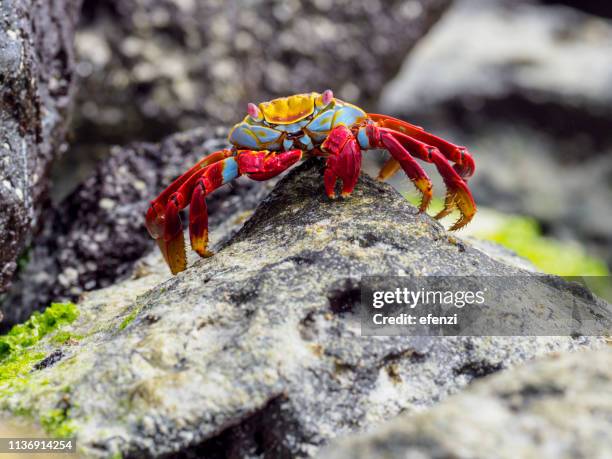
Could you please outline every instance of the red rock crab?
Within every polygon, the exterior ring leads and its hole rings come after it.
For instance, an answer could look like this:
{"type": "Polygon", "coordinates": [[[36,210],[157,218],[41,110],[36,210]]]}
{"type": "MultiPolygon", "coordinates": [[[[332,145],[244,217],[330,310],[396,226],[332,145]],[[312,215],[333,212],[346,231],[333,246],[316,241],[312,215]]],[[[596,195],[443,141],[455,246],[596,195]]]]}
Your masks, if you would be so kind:
{"type": "Polygon", "coordinates": [[[208,221],[206,196],[222,185],[242,175],[260,181],[275,177],[304,158],[316,156],[326,158],[326,166],[323,178],[325,190],[329,198],[334,198],[337,180],[341,181],[341,197],[351,195],[360,174],[362,151],[372,149],[387,149],[391,157],[379,172],[379,180],[387,179],[401,168],[421,194],[420,212],[426,210],[432,197],[432,182],[416,159],[434,164],[444,181],[447,191],[444,208],[434,217],[441,218],[458,208],[460,216],[450,229],[456,230],[469,223],[477,209],[466,181],[475,171],[474,161],[465,147],[457,146],[427,132],[422,128],[386,115],[367,113],[359,107],[335,98],[330,89],[320,93],[298,94],[258,104],[248,104],[247,116],[232,128],[228,138],[233,147],[218,151],[205,157],[177,179],[153,201],[146,215],[146,226],[151,236],[157,241],[163,255],[174,275],[187,267],[183,231],[179,211],[190,204],[189,229],[191,246],[200,256],[207,257],[213,255],[208,249],[208,221]]]}

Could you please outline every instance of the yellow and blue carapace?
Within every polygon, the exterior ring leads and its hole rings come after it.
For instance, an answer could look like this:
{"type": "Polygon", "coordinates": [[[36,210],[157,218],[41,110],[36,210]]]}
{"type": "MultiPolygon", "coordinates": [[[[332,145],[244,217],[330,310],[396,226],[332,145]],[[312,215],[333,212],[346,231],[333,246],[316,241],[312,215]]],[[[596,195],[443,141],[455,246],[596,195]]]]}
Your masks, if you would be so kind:
{"type": "Polygon", "coordinates": [[[450,229],[457,230],[471,221],[477,209],[466,181],[473,174],[475,167],[473,159],[465,147],[460,147],[427,132],[422,128],[389,116],[367,113],[359,107],[335,98],[331,90],[320,93],[298,94],[258,104],[248,104],[246,117],[232,128],[228,138],[232,147],[209,154],[177,179],[152,202],[146,216],[146,227],[157,243],[173,274],[186,269],[186,257],[182,223],[179,214],[180,210],[190,204],[189,227],[191,246],[200,256],[207,257],[213,255],[208,249],[208,220],[206,196],[222,185],[242,175],[260,181],[275,177],[303,159],[315,156],[327,159],[323,178],[325,190],[329,198],[335,198],[336,182],[341,181],[341,197],[348,197],[356,185],[361,167],[362,151],[373,149],[386,149],[391,156],[379,173],[379,179],[386,180],[401,168],[422,195],[420,211],[426,211],[432,197],[432,182],[416,159],[434,164],[443,179],[447,190],[444,209],[435,216],[439,219],[458,208],[461,215],[450,229]]]}

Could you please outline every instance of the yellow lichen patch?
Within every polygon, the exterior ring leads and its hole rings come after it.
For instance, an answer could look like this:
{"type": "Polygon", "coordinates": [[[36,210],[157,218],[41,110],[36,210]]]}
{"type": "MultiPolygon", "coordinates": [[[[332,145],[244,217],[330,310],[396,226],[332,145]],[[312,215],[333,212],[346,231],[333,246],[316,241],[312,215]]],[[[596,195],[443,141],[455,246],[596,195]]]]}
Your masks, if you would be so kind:
{"type": "Polygon", "coordinates": [[[263,114],[266,121],[270,123],[279,124],[291,124],[299,121],[311,115],[314,111],[315,98],[319,95],[316,93],[299,94],[283,98],[280,98],[267,102],[260,103],[259,107],[263,114]]]}

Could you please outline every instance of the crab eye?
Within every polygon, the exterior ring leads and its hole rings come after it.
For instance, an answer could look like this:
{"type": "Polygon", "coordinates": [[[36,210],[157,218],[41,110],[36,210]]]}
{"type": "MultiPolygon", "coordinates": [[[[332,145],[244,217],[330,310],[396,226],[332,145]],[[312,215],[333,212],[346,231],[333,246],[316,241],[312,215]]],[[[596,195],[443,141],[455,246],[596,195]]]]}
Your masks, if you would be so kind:
{"type": "Polygon", "coordinates": [[[262,113],[256,105],[252,103],[248,103],[247,107],[247,111],[248,115],[256,121],[260,121],[263,117],[262,113]]]}
{"type": "Polygon", "coordinates": [[[326,89],[322,94],[322,102],[325,107],[327,105],[332,101],[333,97],[333,93],[331,89],[326,89]]]}
{"type": "Polygon", "coordinates": [[[326,107],[334,100],[333,93],[330,89],[327,89],[316,98],[316,106],[321,109],[326,107]]]}

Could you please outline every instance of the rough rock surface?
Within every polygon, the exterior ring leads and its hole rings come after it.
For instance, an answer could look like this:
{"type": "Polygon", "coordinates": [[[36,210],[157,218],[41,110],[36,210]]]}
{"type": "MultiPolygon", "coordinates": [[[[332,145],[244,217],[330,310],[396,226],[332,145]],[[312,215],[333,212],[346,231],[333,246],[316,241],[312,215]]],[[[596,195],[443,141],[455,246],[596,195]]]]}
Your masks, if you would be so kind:
{"type": "Polygon", "coordinates": [[[429,29],[449,4],[450,0],[375,1],[369,0],[334,1],[322,0],[257,0],[248,2],[209,0],[109,0],[102,2],[90,0],[84,3],[84,19],[76,40],[80,62],[79,73],[83,81],[78,97],[77,140],[85,144],[111,140],[119,145],[135,140],[156,140],[173,132],[192,128],[215,119],[225,124],[233,123],[244,116],[246,103],[299,92],[333,88],[338,95],[352,100],[371,101],[398,69],[409,50],[429,29]]]}
{"type": "MultiPolygon", "coordinates": [[[[228,229],[213,233],[215,257],[190,261],[188,270],[172,278],[156,252],[142,261],[131,280],[86,295],[80,306],[80,318],[60,331],[73,337],[60,346],[52,335],[44,339],[31,351],[48,355],[1,400],[4,412],[26,412],[35,416],[60,409],[86,455],[106,457],[118,452],[131,457],[147,457],[180,452],[183,457],[280,457],[313,456],[330,438],[373,426],[402,411],[415,411],[430,406],[474,379],[546,353],[602,345],[603,339],[558,337],[361,337],[357,308],[360,276],[371,274],[513,274],[525,272],[500,263],[446,233],[432,218],[419,213],[389,186],[362,176],[351,199],[330,201],[324,196],[321,164],[314,161],[301,166],[282,180],[235,236],[221,244],[218,233],[228,234],[228,229]]],[[[225,221],[230,227],[240,224],[241,218],[225,221]]]]}
{"type": "Polygon", "coordinates": [[[383,93],[380,111],[398,114],[469,147],[476,157],[477,172],[470,184],[477,202],[500,210],[536,217],[547,233],[556,237],[579,240],[612,265],[612,149],[612,68],[607,61],[612,52],[612,22],[560,6],[544,6],[528,2],[491,2],[484,0],[460,0],[411,53],[397,78],[390,83],[383,93]]]}
{"type": "Polygon", "coordinates": [[[79,0],[60,0],[52,2],[37,0],[5,0],[0,3],[0,282],[0,292],[4,291],[17,267],[16,258],[22,250],[36,219],[47,185],[47,174],[51,161],[62,151],[65,133],[66,118],[73,90],[73,35],[80,4],[79,0]]]}
{"type": "MultiPolygon", "coordinates": [[[[203,156],[226,146],[227,129],[207,127],[173,135],[158,144],[138,143],[113,149],[110,157],[99,165],[93,175],[53,210],[29,254],[27,265],[21,270],[19,279],[3,303],[5,325],[20,322],[28,318],[32,311],[42,308],[54,301],[75,300],[82,292],[107,286],[129,273],[135,262],[155,245],[144,227],[144,216],[151,200],[177,177],[203,156]]],[[[210,224],[214,225],[240,210],[253,209],[271,188],[273,183],[263,184],[245,179],[215,192],[208,200],[210,224]]]]}
{"type": "Polygon", "coordinates": [[[612,373],[610,365],[612,349],[579,352],[567,355],[556,355],[520,368],[501,373],[476,383],[461,394],[451,398],[429,411],[415,415],[403,415],[378,428],[370,434],[340,440],[317,456],[323,459],[409,458],[430,459],[446,457],[480,459],[491,459],[516,457],[545,459],[596,458],[612,457],[612,392],[612,373]]]}

